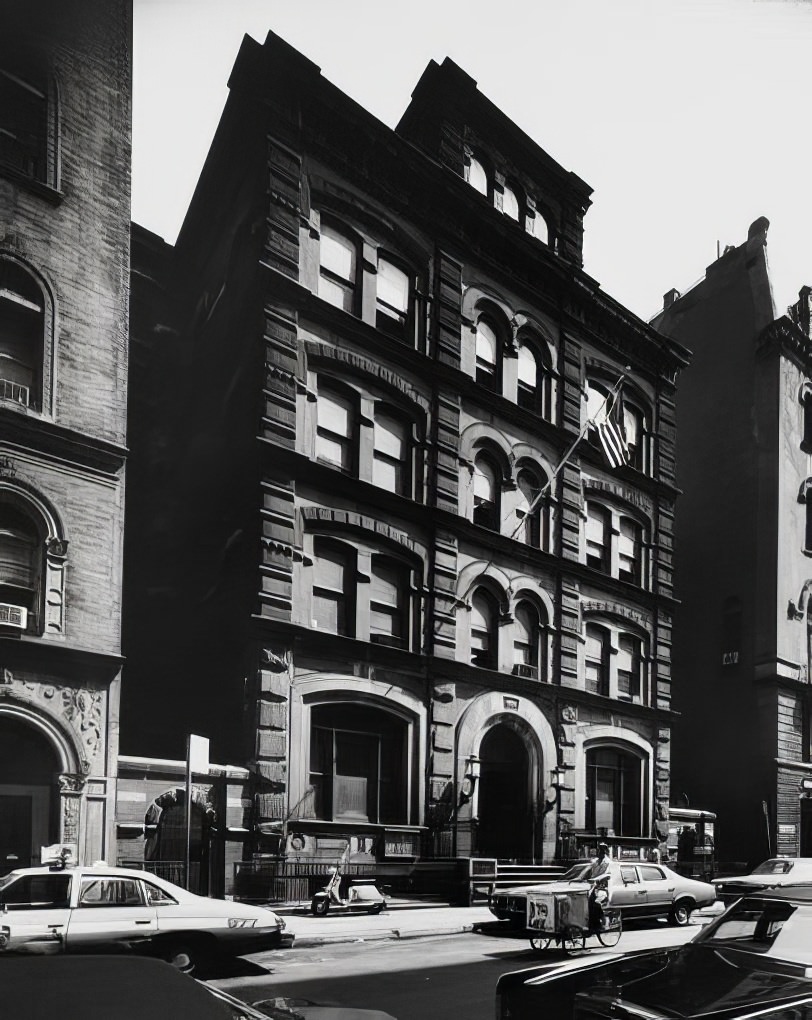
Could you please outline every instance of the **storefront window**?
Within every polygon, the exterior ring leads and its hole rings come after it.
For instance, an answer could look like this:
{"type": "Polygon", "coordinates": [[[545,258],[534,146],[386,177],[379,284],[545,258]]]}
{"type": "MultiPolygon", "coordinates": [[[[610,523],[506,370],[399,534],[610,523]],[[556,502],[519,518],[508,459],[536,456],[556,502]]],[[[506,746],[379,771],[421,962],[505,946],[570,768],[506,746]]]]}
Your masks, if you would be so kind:
{"type": "Polygon", "coordinates": [[[337,704],[318,706],[312,712],[310,751],[310,782],[314,795],[314,815],[324,820],[389,824],[402,824],[407,821],[405,760],[407,727],[404,721],[386,712],[366,706],[337,704]]]}

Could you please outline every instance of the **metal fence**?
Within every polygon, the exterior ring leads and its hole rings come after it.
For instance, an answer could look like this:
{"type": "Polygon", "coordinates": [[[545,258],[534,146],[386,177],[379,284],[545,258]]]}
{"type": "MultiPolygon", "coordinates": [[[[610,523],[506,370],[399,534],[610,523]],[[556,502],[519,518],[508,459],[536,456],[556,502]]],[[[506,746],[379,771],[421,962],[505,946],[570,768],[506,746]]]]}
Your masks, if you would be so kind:
{"type": "MultiPolygon", "coordinates": [[[[184,861],[148,861],[129,859],[119,859],[118,866],[146,871],[186,889],[186,866],[184,861]]],[[[200,862],[192,862],[190,866],[190,877],[191,881],[189,888],[194,891],[199,888],[200,880],[200,862]]]]}

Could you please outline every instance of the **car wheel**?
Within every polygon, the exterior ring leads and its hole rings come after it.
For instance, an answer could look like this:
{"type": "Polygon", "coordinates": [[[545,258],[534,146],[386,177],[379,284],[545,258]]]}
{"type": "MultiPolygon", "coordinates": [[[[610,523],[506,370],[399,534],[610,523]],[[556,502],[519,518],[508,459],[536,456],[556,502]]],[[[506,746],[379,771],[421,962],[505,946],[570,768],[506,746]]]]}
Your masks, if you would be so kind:
{"type": "Polygon", "coordinates": [[[198,976],[201,969],[208,955],[200,946],[193,942],[184,940],[177,940],[166,944],[162,947],[160,955],[162,959],[178,970],[190,976],[198,976]]]}
{"type": "Polygon", "coordinates": [[[329,899],[325,896],[322,897],[314,898],[311,903],[311,910],[314,915],[319,916],[323,916],[327,914],[329,909],[329,899]]]}
{"type": "Polygon", "coordinates": [[[669,917],[670,923],[676,926],[685,926],[689,923],[693,906],[690,900],[682,899],[675,902],[670,912],[669,917]]]}

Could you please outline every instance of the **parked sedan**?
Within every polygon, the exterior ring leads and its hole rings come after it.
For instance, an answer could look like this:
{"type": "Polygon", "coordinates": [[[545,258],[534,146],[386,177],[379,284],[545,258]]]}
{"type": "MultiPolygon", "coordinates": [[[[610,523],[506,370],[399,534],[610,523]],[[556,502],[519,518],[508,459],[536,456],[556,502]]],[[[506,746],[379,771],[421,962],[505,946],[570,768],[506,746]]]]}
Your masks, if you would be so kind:
{"type": "Polygon", "coordinates": [[[741,899],[697,933],[690,942],[680,947],[641,951],[611,958],[597,957],[582,969],[536,968],[505,974],[496,983],[496,1020],[558,1020],[598,1020],[605,1017],[614,1020],[656,1020],[701,1018],[705,1020],[808,1020],[812,1017],[812,887],[769,891],[741,899]]]}
{"type": "Polygon", "coordinates": [[[812,882],[812,858],[801,857],[799,858],[772,858],[759,865],[748,874],[719,879],[715,883],[718,898],[727,905],[744,895],[764,889],[800,883],[812,882]]]}
{"type": "MultiPolygon", "coordinates": [[[[686,925],[695,909],[713,904],[717,898],[714,885],[682,876],[661,864],[611,860],[609,864],[609,906],[619,908],[624,921],[637,918],[665,917],[674,925],[686,925]]],[[[490,911],[499,919],[509,919],[515,927],[525,927],[528,894],[551,888],[549,882],[500,890],[491,896],[490,911]]],[[[593,867],[589,861],[574,866],[555,884],[585,882],[593,867]]]]}
{"type": "Polygon", "coordinates": [[[99,952],[113,950],[129,950],[157,956],[188,972],[217,952],[240,955],[279,946],[286,925],[283,919],[267,908],[195,895],[150,873],[98,864],[91,867],[38,867],[16,870],[0,879],[0,952],[50,954],[64,952],[99,952]]]}

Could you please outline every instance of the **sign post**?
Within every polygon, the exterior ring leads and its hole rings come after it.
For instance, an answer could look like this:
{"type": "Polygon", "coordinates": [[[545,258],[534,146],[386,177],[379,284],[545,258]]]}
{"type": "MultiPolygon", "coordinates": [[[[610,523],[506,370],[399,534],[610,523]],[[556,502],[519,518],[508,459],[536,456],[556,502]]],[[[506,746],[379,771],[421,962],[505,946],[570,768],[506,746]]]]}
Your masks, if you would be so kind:
{"type": "Polygon", "coordinates": [[[193,772],[202,773],[208,773],[209,767],[209,738],[204,737],[193,734],[189,734],[187,738],[186,771],[186,819],[185,862],[185,887],[189,891],[191,882],[191,837],[192,815],[192,782],[193,772]]]}

